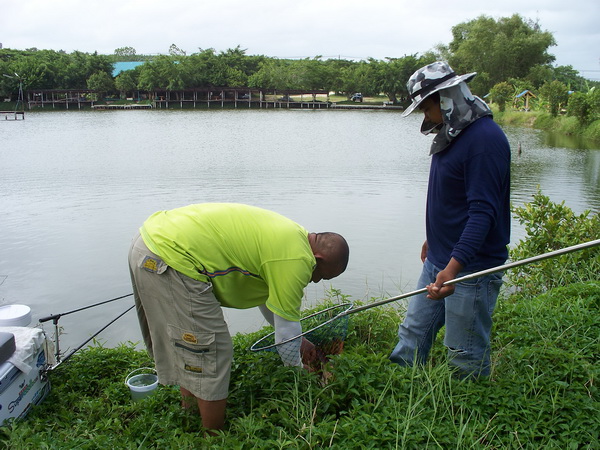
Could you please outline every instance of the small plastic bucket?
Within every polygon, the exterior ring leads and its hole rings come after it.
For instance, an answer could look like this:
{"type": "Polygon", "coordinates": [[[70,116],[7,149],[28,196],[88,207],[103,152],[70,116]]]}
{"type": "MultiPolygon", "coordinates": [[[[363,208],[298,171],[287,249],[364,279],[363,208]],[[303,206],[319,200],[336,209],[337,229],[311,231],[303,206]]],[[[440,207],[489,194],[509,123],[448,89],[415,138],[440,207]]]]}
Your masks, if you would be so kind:
{"type": "Polygon", "coordinates": [[[155,369],[145,367],[143,368],[137,369],[129,373],[126,378],[125,383],[130,390],[131,396],[134,401],[138,401],[143,399],[152,394],[156,389],[158,385],[158,377],[155,369]]]}
{"type": "Polygon", "coordinates": [[[0,326],[5,327],[25,327],[29,325],[31,321],[31,310],[29,306],[17,304],[8,305],[0,306],[0,326]]]}

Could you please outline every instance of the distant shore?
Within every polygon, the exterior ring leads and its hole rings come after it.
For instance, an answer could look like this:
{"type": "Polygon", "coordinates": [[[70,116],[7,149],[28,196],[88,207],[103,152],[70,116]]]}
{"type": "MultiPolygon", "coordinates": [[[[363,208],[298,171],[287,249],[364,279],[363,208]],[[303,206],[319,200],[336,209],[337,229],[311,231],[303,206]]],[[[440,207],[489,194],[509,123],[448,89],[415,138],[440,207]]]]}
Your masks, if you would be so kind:
{"type": "MultiPolygon", "coordinates": [[[[600,149],[600,119],[587,125],[581,125],[575,117],[563,115],[552,117],[549,113],[537,110],[527,111],[521,111],[511,110],[499,112],[492,103],[495,121],[504,126],[516,126],[533,128],[585,140],[587,147],[600,149]]],[[[167,103],[157,103],[150,100],[136,102],[134,101],[119,100],[107,102],[95,102],[94,107],[87,106],[79,108],[67,108],[63,105],[59,107],[36,107],[32,109],[24,108],[25,115],[31,111],[73,110],[140,109],[206,110],[213,109],[261,109],[260,105],[227,102],[212,105],[199,102],[192,105],[173,100],[167,103]]],[[[329,101],[319,100],[312,102],[292,98],[290,101],[270,100],[262,105],[264,109],[304,109],[369,110],[403,111],[405,104],[391,104],[385,96],[371,97],[365,97],[362,103],[350,101],[343,97],[331,97],[329,101]]],[[[12,118],[16,111],[23,111],[22,105],[17,105],[13,102],[0,102],[0,120],[12,118]]]]}

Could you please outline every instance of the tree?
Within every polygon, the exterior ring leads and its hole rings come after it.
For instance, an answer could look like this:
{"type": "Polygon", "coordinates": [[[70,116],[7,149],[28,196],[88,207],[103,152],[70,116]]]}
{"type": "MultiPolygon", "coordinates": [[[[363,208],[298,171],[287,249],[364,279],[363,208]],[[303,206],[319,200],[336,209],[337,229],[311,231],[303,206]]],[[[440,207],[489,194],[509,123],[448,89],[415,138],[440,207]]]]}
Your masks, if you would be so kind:
{"type": "Polygon", "coordinates": [[[552,79],[556,79],[566,85],[570,90],[577,91],[586,91],[586,81],[572,66],[568,65],[569,66],[558,66],[553,69],[553,75],[552,79]]]}
{"type": "Polygon", "coordinates": [[[600,90],[593,87],[587,93],[581,92],[573,92],[569,97],[567,108],[567,115],[576,117],[582,125],[586,125],[600,118],[600,90]]]}
{"type": "Polygon", "coordinates": [[[403,58],[387,58],[389,61],[382,61],[370,60],[368,64],[373,65],[376,75],[376,92],[383,92],[393,104],[398,102],[398,97],[402,98],[406,98],[408,94],[406,83],[410,77],[418,68],[427,63],[421,64],[421,60],[415,54],[402,57],[403,58]]]}
{"type": "Polygon", "coordinates": [[[23,89],[26,91],[32,89],[55,89],[61,87],[65,84],[63,77],[58,75],[65,72],[59,69],[65,65],[63,56],[59,55],[52,51],[37,51],[33,52],[24,52],[13,59],[9,65],[9,69],[8,73],[18,73],[23,81],[23,89]]]}
{"type": "Polygon", "coordinates": [[[218,58],[213,49],[205,49],[184,58],[180,58],[180,69],[185,82],[185,86],[189,88],[207,87],[212,86],[218,86],[215,83],[217,78],[214,73],[218,65],[218,58]]]}
{"type": "Polygon", "coordinates": [[[500,112],[504,112],[505,110],[506,103],[508,103],[514,98],[515,90],[513,86],[506,82],[502,82],[495,85],[491,90],[491,96],[493,100],[498,106],[500,112]]]}
{"type": "Polygon", "coordinates": [[[331,59],[325,61],[327,82],[328,89],[333,91],[337,93],[342,93],[344,89],[343,73],[353,66],[357,65],[357,63],[353,61],[344,59],[331,59]]]}
{"type": "Polygon", "coordinates": [[[186,52],[174,44],[171,44],[169,48],[169,55],[177,57],[178,56],[185,56],[186,54],[186,52]]]}
{"type": "Polygon", "coordinates": [[[238,44],[234,49],[228,49],[220,53],[217,58],[229,67],[236,70],[236,72],[241,72],[246,78],[256,72],[259,68],[259,63],[266,58],[260,55],[256,55],[250,56],[246,55],[246,50],[241,48],[238,44]]]}
{"type": "Polygon", "coordinates": [[[375,65],[365,61],[361,61],[354,65],[346,67],[342,72],[342,91],[346,94],[349,99],[353,92],[359,92],[367,96],[379,94],[379,84],[377,80],[377,69],[375,65]]]}
{"type": "Polygon", "coordinates": [[[112,63],[108,57],[104,55],[99,55],[95,52],[91,54],[76,51],[64,58],[60,66],[64,70],[60,72],[62,81],[57,87],[68,89],[77,88],[85,88],[88,80],[91,76],[99,72],[105,72],[108,77],[112,78],[111,74],[113,69],[112,63]]]}
{"type": "Polygon", "coordinates": [[[600,120],[600,87],[597,86],[590,89],[587,94],[588,98],[587,100],[590,106],[590,121],[600,120]]]}
{"type": "Polygon", "coordinates": [[[179,90],[185,87],[183,78],[184,72],[177,62],[181,58],[175,58],[171,56],[164,55],[160,55],[152,61],[147,62],[140,66],[140,72],[138,86],[141,89],[150,92],[160,89],[171,90],[179,90]]]}
{"type": "Polygon", "coordinates": [[[531,83],[533,89],[539,89],[546,81],[550,81],[554,79],[554,69],[549,65],[543,65],[539,64],[531,67],[525,79],[531,83]]]}
{"type": "Polygon", "coordinates": [[[137,89],[137,84],[139,76],[138,77],[139,73],[134,70],[129,70],[121,72],[116,78],[115,81],[115,87],[120,93],[121,98],[127,97],[127,93],[131,92],[135,92],[137,89]]]}
{"type": "Polygon", "coordinates": [[[137,61],[136,49],[129,46],[124,46],[126,47],[121,47],[114,50],[114,60],[122,62],[133,61],[137,61]]]}
{"type": "Polygon", "coordinates": [[[553,35],[547,31],[542,31],[538,23],[524,20],[519,14],[497,20],[483,15],[471,21],[458,24],[452,28],[453,39],[447,47],[450,65],[459,73],[475,72],[479,74],[471,83],[472,90],[481,95],[486,94],[492,86],[511,77],[518,78],[524,78],[533,66],[551,63],[555,58],[546,51],[551,46],[556,45],[553,35]]]}
{"type": "Polygon", "coordinates": [[[283,90],[292,89],[299,89],[301,81],[301,75],[294,70],[294,61],[288,60],[269,59],[261,63],[259,71],[249,77],[248,84],[252,87],[283,90]]]}
{"type": "Polygon", "coordinates": [[[545,83],[540,89],[540,95],[549,106],[550,114],[554,117],[556,117],[562,105],[566,103],[568,98],[568,88],[562,83],[556,80],[545,83]]]}
{"type": "Polygon", "coordinates": [[[87,81],[87,87],[98,92],[99,98],[103,98],[107,93],[114,91],[115,86],[112,77],[105,72],[98,72],[90,76],[90,77],[87,81]]]}

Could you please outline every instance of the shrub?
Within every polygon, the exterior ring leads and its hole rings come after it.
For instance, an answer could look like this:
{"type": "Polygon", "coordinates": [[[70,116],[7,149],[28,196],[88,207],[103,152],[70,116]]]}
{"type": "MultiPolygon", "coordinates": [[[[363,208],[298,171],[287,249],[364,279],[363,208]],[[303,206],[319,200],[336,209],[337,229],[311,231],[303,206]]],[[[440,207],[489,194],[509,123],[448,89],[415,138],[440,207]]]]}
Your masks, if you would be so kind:
{"type": "Polygon", "coordinates": [[[588,102],[590,106],[591,112],[591,120],[600,120],[600,89],[593,86],[588,93],[588,102]]]}
{"type": "Polygon", "coordinates": [[[556,80],[544,84],[540,89],[540,96],[548,106],[550,114],[555,118],[558,114],[561,107],[566,104],[568,97],[568,89],[566,85],[556,80]]]}
{"type": "MultiPolygon", "coordinates": [[[[600,213],[593,214],[588,210],[577,216],[564,202],[558,204],[553,202],[538,189],[531,202],[521,207],[513,208],[513,212],[520,223],[525,225],[527,237],[519,242],[510,252],[510,259],[515,261],[597,239],[600,234],[600,213]]],[[[518,267],[508,272],[507,277],[508,283],[531,295],[542,293],[554,287],[576,282],[597,280],[600,272],[600,249],[596,247],[547,259],[536,263],[518,267]]]]}
{"type": "Polygon", "coordinates": [[[508,103],[513,99],[514,93],[514,88],[508,82],[502,82],[495,85],[491,90],[491,95],[493,100],[498,106],[500,112],[505,112],[506,103],[508,103]]]}
{"type": "Polygon", "coordinates": [[[577,118],[580,124],[584,125],[588,123],[591,119],[592,109],[590,103],[588,99],[588,95],[580,92],[575,92],[570,95],[568,102],[567,113],[569,116],[573,116],[577,118]]]}
{"type": "Polygon", "coordinates": [[[584,132],[583,136],[587,139],[589,139],[595,142],[600,142],[600,120],[596,120],[589,125],[584,132]]]}
{"type": "Polygon", "coordinates": [[[547,113],[540,113],[535,120],[534,125],[535,128],[545,130],[550,130],[557,129],[560,123],[558,119],[554,117],[547,113]]]}
{"type": "Polygon", "coordinates": [[[563,117],[561,121],[560,133],[564,134],[568,136],[574,136],[581,135],[582,129],[581,123],[579,122],[578,118],[574,117],[563,117]]]}

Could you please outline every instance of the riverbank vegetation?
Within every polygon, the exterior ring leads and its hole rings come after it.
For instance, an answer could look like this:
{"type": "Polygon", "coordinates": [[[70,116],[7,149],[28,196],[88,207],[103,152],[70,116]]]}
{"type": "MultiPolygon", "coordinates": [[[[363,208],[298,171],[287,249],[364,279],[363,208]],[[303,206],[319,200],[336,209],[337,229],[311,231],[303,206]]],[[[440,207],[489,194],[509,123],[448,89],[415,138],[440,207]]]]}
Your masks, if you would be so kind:
{"type": "MultiPolygon", "coordinates": [[[[112,350],[98,345],[83,350],[50,375],[52,387],[49,397],[23,420],[0,428],[0,442],[9,449],[175,448],[179,449],[220,448],[250,449],[377,448],[598,448],[600,429],[600,394],[598,390],[600,341],[600,249],[596,247],[514,269],[506,274],[507,286],[498,303],[493,334],[493,370],[489,379],[473,382],[455,379],[447,366],[441,335],[435,343],[431,361],[425,367],[401,368],[386,359],[396,341],[396,331],[404,311],[399,305],[377,307],[352,315],[343,353],[332,358],[330,369],[332,376],[325,384],[317,375],[282,366],[277,355],[269,352],[250,353],[249,346],[268,330],[234,337],[235,353],[226,429],[216,437],[204,437],[197,416],[186,414],[180,408],[177,388],[160,386],[153,396],[133,403],[124,381],[129,371],[151,364],[146,354],[128,343],[112,350]]],[[[540,192],[530,202],[512,211],[526,226],[527,236],[511,250],[511,259],[517,260],[599,237],[600,217],[587,211],[577,216],[565,204],[554,204],[540,192]]],[[[325,304],[347,302],[342,292],[332,289],[325,304]]]]}
{"type": "Polygon", "coordinates": [[[576,138],[581,138],[588,144],[582,148],[597,148],[600,143],[600,119],[594,121],[587,124],[582,124],[574,117],[566,115],[560,115],[553,117],[548,113],[542,110],[538,109],[527,111],[521,111],[514,109],[509,111],[499,112],[493,103],[491,108],[494,112],[494,120],[501,125],[528,127],[546,131],[561,135],[570,136],[576,138]]]}

